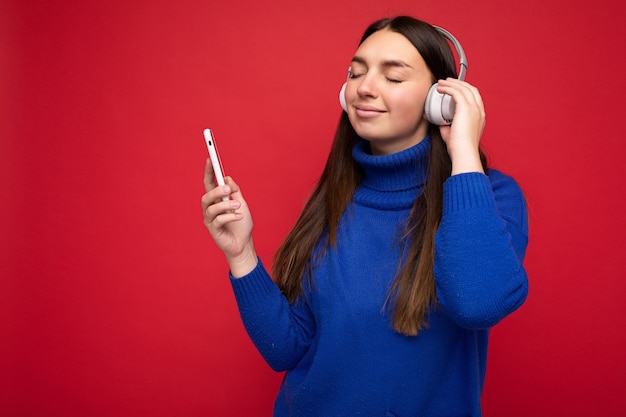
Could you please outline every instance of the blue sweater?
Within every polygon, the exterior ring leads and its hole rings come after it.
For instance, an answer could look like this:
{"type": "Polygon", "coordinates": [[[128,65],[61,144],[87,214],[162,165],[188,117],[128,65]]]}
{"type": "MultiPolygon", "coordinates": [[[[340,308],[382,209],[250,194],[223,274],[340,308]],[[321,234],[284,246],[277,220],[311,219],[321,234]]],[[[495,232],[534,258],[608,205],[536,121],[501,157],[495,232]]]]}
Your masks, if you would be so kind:
{"type": "Polygon", "coordinates": [[[522,263],[527,243],[527,215],[522,192],[512,179],[492,169],[487,176],[481,173],[469,173],[452,176],[445,182],[443,215],[436,237],[435,264],[436,291],[441,307],[428,315],[429,327],[414,338],[393,331],[384,303],[398,265],[397,235],[425,181],[430,142],[427,138],[410,149],[388,156],[373,156],[368,153],[369,145],[363,140],[354,148],[353,157],[363,167],[365,175],[341,221],[336,249],[331,249],[314,271],[314,284],[298,302],[289,305],[260,262],[248,276],[231,281],[244,325],[259,351],[274,370],[287,371],[275,403],[274,416],[330,417],[335,416],[437,416],[481,416],[480,400],[485,374],[489,329],[521,305],[527,296],[527,278],[522,263]]]}

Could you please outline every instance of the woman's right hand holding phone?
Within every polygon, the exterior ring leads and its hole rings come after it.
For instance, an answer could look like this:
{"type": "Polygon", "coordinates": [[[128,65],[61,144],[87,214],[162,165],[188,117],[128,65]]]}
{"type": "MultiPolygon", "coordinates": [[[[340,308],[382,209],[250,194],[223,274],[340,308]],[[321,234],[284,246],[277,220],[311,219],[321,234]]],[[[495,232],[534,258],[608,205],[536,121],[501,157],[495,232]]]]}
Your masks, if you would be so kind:
{"type": "Polygon", "coordinates": [[[204,183],[206,192],[201,199],[204,218],[204,223],[216,244],[224,253],[233,276],[238,278],[248,274],[256,267],[258,260],[252,240],[252,234],[253,224],[250,211],[239,187],[231,177],[225,177],[225,186],[216,186],[211,160],[207,158],[204,175],[204,183]],[[230,197],[227,201],[223,197],[230,197]]]}

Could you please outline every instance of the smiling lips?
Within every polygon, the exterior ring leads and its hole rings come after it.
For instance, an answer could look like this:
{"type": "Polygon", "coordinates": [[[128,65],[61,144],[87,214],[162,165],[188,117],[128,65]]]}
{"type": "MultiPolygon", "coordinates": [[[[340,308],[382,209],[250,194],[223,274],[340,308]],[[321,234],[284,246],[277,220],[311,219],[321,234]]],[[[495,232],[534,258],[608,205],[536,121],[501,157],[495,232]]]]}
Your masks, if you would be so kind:
{"type": "Polygon", "coordinates": [[[385,111],[369,105],[361,104],[359,104],[355,106],[356,112],[357,115],[362,118],[372,118],[378,116],[383,113],[385,113],[385,111]]]}

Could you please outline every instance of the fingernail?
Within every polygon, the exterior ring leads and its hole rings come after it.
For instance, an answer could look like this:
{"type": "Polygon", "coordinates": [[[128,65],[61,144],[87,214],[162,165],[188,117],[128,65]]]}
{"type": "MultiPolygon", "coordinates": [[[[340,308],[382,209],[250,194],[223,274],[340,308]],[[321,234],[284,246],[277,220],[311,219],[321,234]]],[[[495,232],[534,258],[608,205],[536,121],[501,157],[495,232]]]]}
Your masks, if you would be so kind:
{"type": "Polygon", "coordinates": [[[229,186],[224,186],[223,190],[223,194],[230,194],[231,192],[231,190],[229,186]]]}

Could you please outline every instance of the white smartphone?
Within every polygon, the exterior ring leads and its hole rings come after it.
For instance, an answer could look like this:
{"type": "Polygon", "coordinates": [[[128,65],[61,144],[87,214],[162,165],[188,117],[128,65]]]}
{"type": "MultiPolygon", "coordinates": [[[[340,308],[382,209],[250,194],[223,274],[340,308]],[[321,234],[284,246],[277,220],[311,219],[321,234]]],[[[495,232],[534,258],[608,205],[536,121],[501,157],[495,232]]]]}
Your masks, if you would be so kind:
{"type": "MultiPolygon", "coordinates": [[[[211,161],[213,168],[215,178],[218,185],[221,186],[225,185],[224,177],[224,173],[219,155],[213,134],[211,130],[207,128],[203,130],[206,145],[208,150],[211,161]]],[[[221,199],[225,201],[230,199],[226,196],[221,199]]]]}

